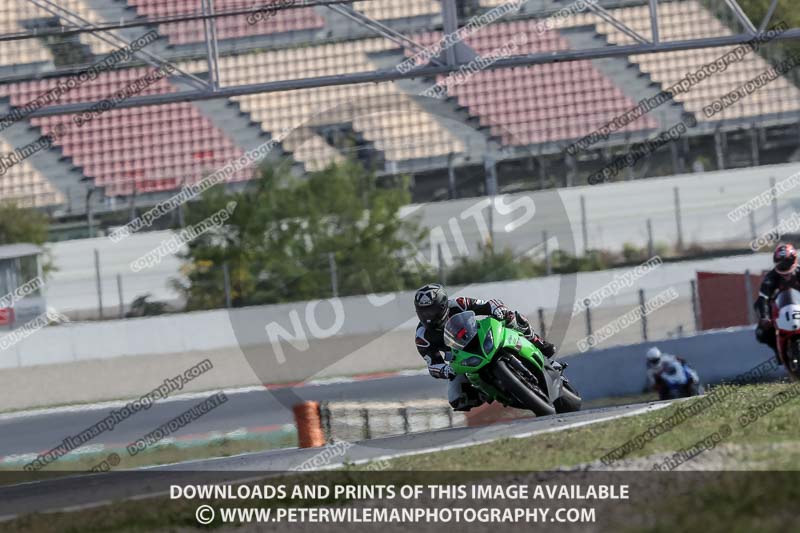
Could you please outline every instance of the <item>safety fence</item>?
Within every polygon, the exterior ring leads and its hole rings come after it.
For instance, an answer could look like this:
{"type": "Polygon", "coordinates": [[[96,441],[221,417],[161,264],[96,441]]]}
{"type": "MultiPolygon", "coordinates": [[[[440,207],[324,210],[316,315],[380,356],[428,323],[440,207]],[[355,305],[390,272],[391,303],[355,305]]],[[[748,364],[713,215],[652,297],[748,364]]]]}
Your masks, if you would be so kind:
{"type": "Polygon", "coordinates": [[[400,402],[326,402],[321,405],[320,410],[322,424],[327,440],[338,440],[355,441],[463,426],[467,424],[467,418],[464,413],[453,411],[446,399],[429,399],[400,402]]]}

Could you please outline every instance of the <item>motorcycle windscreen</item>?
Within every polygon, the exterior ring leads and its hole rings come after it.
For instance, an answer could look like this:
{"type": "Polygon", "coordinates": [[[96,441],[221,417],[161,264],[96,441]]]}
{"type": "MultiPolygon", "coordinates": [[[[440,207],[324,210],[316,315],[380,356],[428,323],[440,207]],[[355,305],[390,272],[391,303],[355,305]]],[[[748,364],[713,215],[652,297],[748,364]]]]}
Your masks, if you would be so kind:
{"type": "Polygon", "coordinates": [[[478,333],[478,327],[475,313],[471,311],[467,311],[455,315],[450,318],[445,325],[444,330],[444,340],[446,345],[454,349],[463,350],[478,333]]]}
{"type": "Polygon", "coordinates": [[[777,326],[779,330],[797,332],[800,328],[800,291],[793,289],[788,289],[780,292],[776,297],[775,302],[777,310],[777,326]]]}
{"type": "Polygon", "coordinates": [[[787,289],[779,292],[775,299],[775,304],[779,309],[785,306],[790,305],[800,305],[800,291],[793,289],[787,289]]]}

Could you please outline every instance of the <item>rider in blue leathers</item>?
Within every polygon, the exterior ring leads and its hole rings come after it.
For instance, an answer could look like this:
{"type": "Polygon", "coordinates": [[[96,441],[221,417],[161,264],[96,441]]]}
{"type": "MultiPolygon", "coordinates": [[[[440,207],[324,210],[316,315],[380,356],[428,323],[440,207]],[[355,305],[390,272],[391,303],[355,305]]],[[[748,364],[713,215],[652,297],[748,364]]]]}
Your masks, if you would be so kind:
{"type": "Polygon", "coordinates": [[[660,400],[688,397],[703,394],[704,391],[698,373],[689,366],[685,360],[674,355],[662,353],[657,347],[651,347],[646,354],[647,364],[647,372],[648,390],[654,390],[659,393],[660,400]]]}

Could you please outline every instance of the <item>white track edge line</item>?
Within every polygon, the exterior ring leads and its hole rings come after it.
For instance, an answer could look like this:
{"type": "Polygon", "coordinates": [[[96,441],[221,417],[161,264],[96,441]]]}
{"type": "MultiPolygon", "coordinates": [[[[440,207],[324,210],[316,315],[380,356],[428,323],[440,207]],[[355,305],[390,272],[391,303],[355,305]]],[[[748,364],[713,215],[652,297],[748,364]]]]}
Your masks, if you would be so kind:
{"type": "MultiPolygon", "coordinates": [[[[621,413],[600,418],[568,424],[560,426],[529,431],[513,435],[500,435],[470,442],[432,447],[420,450],[416,450],[347,462],[346,465],[357,465],[405,457],[458,449],[486,444],[503,439],[520,439],[542,434],[558,432],[602,422],[624,418],[662,409],[671,405],[673,401],[654,403],[626,413],[621,413]]],[[[321,471],[334,469],[345,466],[344,462],[316,469],[321,471]]]]}

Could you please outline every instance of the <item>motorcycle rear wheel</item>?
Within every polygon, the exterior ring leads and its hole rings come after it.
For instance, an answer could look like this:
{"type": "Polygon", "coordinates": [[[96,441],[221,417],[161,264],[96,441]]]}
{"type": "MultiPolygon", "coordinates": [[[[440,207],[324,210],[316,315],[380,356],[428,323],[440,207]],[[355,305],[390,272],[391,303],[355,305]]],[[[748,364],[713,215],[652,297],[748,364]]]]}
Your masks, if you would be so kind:
{"type": "Polygon", "coordinates": [[[554,405],[558,413],[576,412],[580,410],[582,405],[582,400],[575,389],[568,381],[564,381],[562,388],[562,395],[554,401],[554,405]]]}
{"type": "Polygon", "coordinates": [[[492,369],[492,372],[495,378],[507,392],[528,409],[532,411],[538,416],[545,416],[557,413],[555,407],[534,391],[529,384],[522,380],[504,359],[498,359],[492,369]]]}

